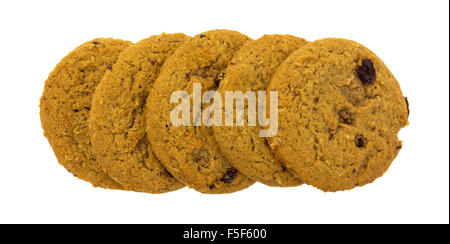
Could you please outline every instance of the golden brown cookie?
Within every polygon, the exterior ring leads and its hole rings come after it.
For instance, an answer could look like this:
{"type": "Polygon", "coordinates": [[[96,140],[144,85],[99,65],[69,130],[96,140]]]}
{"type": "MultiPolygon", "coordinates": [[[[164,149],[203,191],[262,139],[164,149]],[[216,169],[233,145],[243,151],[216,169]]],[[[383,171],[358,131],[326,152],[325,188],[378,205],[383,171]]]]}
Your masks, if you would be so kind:
{"type": "Polygon", "coordinates": [[[92,152],[88,127],[88,119],[91,106],[92,94],[106,71],[116,62],[121,52],[132,43],[116,39],[105,39],[99,38],[85,43],[78,47],[61,60],[48,77],[40,103],[40,113],[42,126],[45,134],[60,164],[77,177],[89,182],[94,186],[115,189],[121,189],[123,187],[105,173],[95,163],[95,157],[92,152]]]}
{"type": "Polygon", "coordinates": [[[193,122],[188,126],[175,126],[171,124],[170,116],[172,109],[178,104],[170,102],[172,93],[176,91],[184,91],[188,94],[192,94],[194,82],[202,85],[202,92],[214,90],[233,55],[249,38],[235,31],[221,30],[215,30],[200,34],[189,40],[176,51],[164,64],[149,96],[147,104],[147,135],[155,155],[173,176],[190,187],[204,193],[230,193],[249,187],[254,182],[233,168],[223,155],[215,141],[211,127],[201,126],[193,126],[193,122]]]}
{"type": "Polygon", "coordinates": [[[387,67],[375,54],[359,43],[342,39],[322,39],[306,45],[294,53],[280,66],[269,85],[268,90],[278,91],[279,119],[279,130],[276,136],[269,139],[271,148],[283,159],[286,167],[290,169],[307,183],[325,191],[334,191],[345,190],[370,183],[383,174],[401,149],[402,144],[397,137],[399,130],[407,124],[407,106],[397,81],[387,67]]]}
{"type": "MultiPolygon", "coordinates": [[[[224,99],[226,91],[241,91],[244,93],[248,91],[265,91],[276,68],[292,53],[307,43],[304,39],[288,35],[266,35],[256,40],[248,42],[242,46],[232,59],[230,64],[226,70],[224,80],[221,82],[218,90],[224,99]]],[[[260,126],[249,126],[246,124],[243,126],[214,126],[213,129],[216,140],[222,152],[233,166],[241,172],[252,179],[271,186],[297,186],[303,183],[298,179],[288,172],[282,163],[274,157],[264,137],[260,137],[260,126]]],[[[245,113],[247,118],[248,103],[245,103],[245,113]]],[[[223,104],[223,111],[225,115],[225,104],[223,104]]],[[[234,104],[234,110],[236,110],[236,104],[234,104]]]]}
{"type": "Polygon", "coordinates": [[[189,37],[183,34],[164,34],[149,37],[126,49],[120,56],[116,64],[114,64],[111,71],[106,73],[96,90],[94,96],[89,125],[92,133],[92,142],[94,151],[98,158],[97,162],[103,167],[108,174],[128,190],[152,193],[164,193],[182,188],[185,185],[176,180],[167,172],[154,155],[146,138],[144,114],[144,110],[148,93],[159,73],[161,67],[169,56],[173,54],[176,49],[186,41],[189,37]]]}

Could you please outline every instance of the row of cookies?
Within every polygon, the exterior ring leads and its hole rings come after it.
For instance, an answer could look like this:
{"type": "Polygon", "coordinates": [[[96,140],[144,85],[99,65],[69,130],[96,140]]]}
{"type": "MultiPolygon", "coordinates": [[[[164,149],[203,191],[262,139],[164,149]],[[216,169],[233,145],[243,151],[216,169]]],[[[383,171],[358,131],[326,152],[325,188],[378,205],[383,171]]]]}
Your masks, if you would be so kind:
{"type": "Polygon", "coordinates": [[[340,39],[325,39],[310,43],[303,39],[287,35],[267,35],[255,40],[235,31],[213,30],[191,38],[183,34],[166,34],[150,37],[135,44],[116,39],[98,39],[85,43],[73,51],[58,64],[46,82],[41,102],[41,120],[44,131],[60,163],[76,176],[100,187],[152,193],[162,193],[179,189],[187,185],[202,193],[229,193],[244,189],[258,181],[270,186],[298,186],[305,182],[326,191],[346,190],[372,181],[385,171],[401,146],[396,134],[407,122],[407,107],[396,80],[382,62],[370,51],[358,43],[340,39]],[[270,139],[259,137],[258,128],[253,126],[171,126],[170,113],[176,104],[171,103],[171,94],[177,90],[191,93],[194,83],[201,83],[203,91],[216,90],[221,93],[237,90],[244,91],[275,90],[279,92],[279,133],[270,139]]]}

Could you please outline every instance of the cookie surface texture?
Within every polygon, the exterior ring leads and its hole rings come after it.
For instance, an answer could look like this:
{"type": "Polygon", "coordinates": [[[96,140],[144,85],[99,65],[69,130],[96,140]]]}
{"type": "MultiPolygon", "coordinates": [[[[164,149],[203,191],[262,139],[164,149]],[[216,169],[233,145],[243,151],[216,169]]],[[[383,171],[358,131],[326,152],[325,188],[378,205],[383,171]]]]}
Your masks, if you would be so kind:
{"type": "Polygon", "coordinates": [[[171,176],[154,156],[147,139],[145,129],[144,110],[149,91],[159,73],[161,67],[168,57],[173,54],[176,49],[186,41],[189,37],[183,34],[164,34],[149,37],[128,48],[121,54],[117,63],[113,65],[111,71],[107,72],[98,86],[94,96],[89,126],[92,134],[92,142],[94,151],[97,156],[99,165],[104,168],[107,173],[128,190],[151,193],[162,193],[176,190],[185,186],[171,176]]]}
{"type": "Polygon", "coordinates": [[[306,45],[295,52],[282,63],[276,72],[267,90],[278,91],[279,117],[279,127],[278,134],[269,140],[269,144],[275,153],[284,160],[285,165],[307,183],[324,191],[333,191],[346,190],[373,182],[377,178],[382,176],[398,153],[402,145],[397,136],[399,130],[407,124],[407,106],[397,81],[382,61],[371,51],[359,43],[342,39],[322,39],[306,45]]]}
{"type": "MultiPolygon", "coordinates": [[[[202,193],[229,193],[241,190],[255,183],[232,167],[222,154],[214,138],[212,128],[205,126],[193,126],[194,115],[190,114],[190,126],[175,126],[171,124],[170,116],[173,108],[179,104],[170,102],[172,93],[176,91],[184,91],[192,96],[194,83],[201,85],[202,92],[215,90],[227,66],[233,55],[249,38],[235,31],[221,30],[213,30],[198,35],[189,40],[174,53],[166,62],[162,68],[161,72],[150,93],[147,109],[147,134],[153,150],[162,163],[173,176],[190,187],[202,193]]],[[[208,104],[203,103],[203,109],[208,104]]]]}
{"type": "MultiPolygon", "coordinates": [[[[236,53],[226,71],[225,79],[221,82],[218,90],[224,99],[226,91],[241,91],[245,93],[248,91],[254,91],[256,96],[258,91],[265,91],[277,67],[292,53],[307,43],[304,39],[288,35],[266,35],[258,39],[247,43],[236,53]]],[[[216,140],[222,151],[232,165],[241,172],[252,179],[271,186],[297,186],[303,183],[302,181],[294,177],[284,166],[279,160],[275,158],[264,137],[260,137],[260,126],[248,126],[247,123],[243,126],[214,126],[213,128],[216,140]]],[[[245,103],[245,119],[248,115],[248,103],[245,103]]],[[[236,109],[236,103],[234,103],[233,111],[236,109]]],[[[225,106],[223,103],[223,110],[225,115],[225,106]]]]}
{"type": "Polygon", "coordinates": [[[61,60],[48,77],[40,103],[40,110],[41,122],[44,132],[60,164],[78,178],[90,182],[93,186],[98,187],[118,189],[123,187],[110,177],[95,163],[96,159],[92,152],[88,124],[89,113],[91,108],[92,96],[96,87],[105,73],[117,60],[121,52],[132,43],[115,39],[105,39],[99,38],[85,43],[78,47],[61,60]]]}

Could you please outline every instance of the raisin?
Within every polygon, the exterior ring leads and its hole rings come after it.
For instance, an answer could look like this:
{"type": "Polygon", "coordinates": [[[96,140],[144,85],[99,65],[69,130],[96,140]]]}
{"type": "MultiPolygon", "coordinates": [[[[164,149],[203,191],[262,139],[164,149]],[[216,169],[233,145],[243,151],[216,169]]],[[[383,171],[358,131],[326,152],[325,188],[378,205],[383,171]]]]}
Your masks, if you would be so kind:
{"type": "Polygon", "coordinates": [[[409,104],[408,98],[406,97],[404,97],[406,103],[407,109],[407,115],[409,118],[410,113],[409,104]]]}
{"type": "Polygon", "coordinates": [[[202,38],[207,37],[203,34],[200,34],[200,38],[202,38]]]}
{"type": "Polygon", "coordinates": [[[213,184],[209,185],[209,189],[211,189],[211,190],[215,188],[215,186],[216,185],[213,184]]]}
{"type": "Polygon", "coordinates": [[[95,41],[93,42],[91,43],[95,45],[101,44],[97,41],[95,41]]]}
{"type": "Polygon", "coordinates": [[[361,135],[357,135],[355,138],[355,145],[360,148],[363,148],[366,144],[366,139],[361,135]]]}
{"type": "Polygon", "coordinates": [[[112,71],[112,65],[110,65],[109,67],[108,65],[108,70],[111,71],[112,71]]]}
{"type": "Polygon", "coordinates": [[[286,172],[287,170],[287,168],[283,165],[280,167],[282,168],[282,172],[286,172]]]}
{"type": "Polygon", "coordinates": [[[376,71],[374,67],[373,62],[369,59],[363,59],[361,64],[357,69],[357,73],[360,80],[361,80],[364,85],[368,85],[373,84],[376,78],[376,71]]]}
{"type": "Polygon", "coordinates": [[[237,176],[238,172],[235,168],[230,168],[230,170],[229,168],[221,179],[224,183],[230,184],[236,176],[237,176]]]}

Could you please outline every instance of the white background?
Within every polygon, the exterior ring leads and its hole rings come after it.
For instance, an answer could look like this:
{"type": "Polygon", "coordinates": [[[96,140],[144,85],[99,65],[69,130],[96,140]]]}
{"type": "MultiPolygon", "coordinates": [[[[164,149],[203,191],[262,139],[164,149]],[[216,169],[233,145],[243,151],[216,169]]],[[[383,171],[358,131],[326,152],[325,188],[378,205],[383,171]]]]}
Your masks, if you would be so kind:
{"type": "Polygon", "coordinates": [[[0,1],[0,8],[0,115],[0,223],[409,223],[449,223],[449,22],[448,1],[307,1],[178,1],[90,1],[0,1]],[[136,41],[161,32],[182,32],[191,35],[217,28],[225,28],[239,31],[254,39],[264,34],[293,34],[311,41],[326,37],[340,37],[355,40],[367,46],[381,57],[399,81],[405,95],[409,98],[411,111],[410,126],[401,131],[400,137],[404,142],[404,147],[386,174],[372,184],[346,192],[324,193],[309,186],[294,188],[271,188],[258,184],[244,191],[227,195],[203,195],[188,189],[161,195],[157,195],[97,189],[71,176],[64,168],[59,166],[42,131],[39,118],[39,100],[47,76],[60,59],[78,45],[96,37],[112,37],[136,41]]]}

